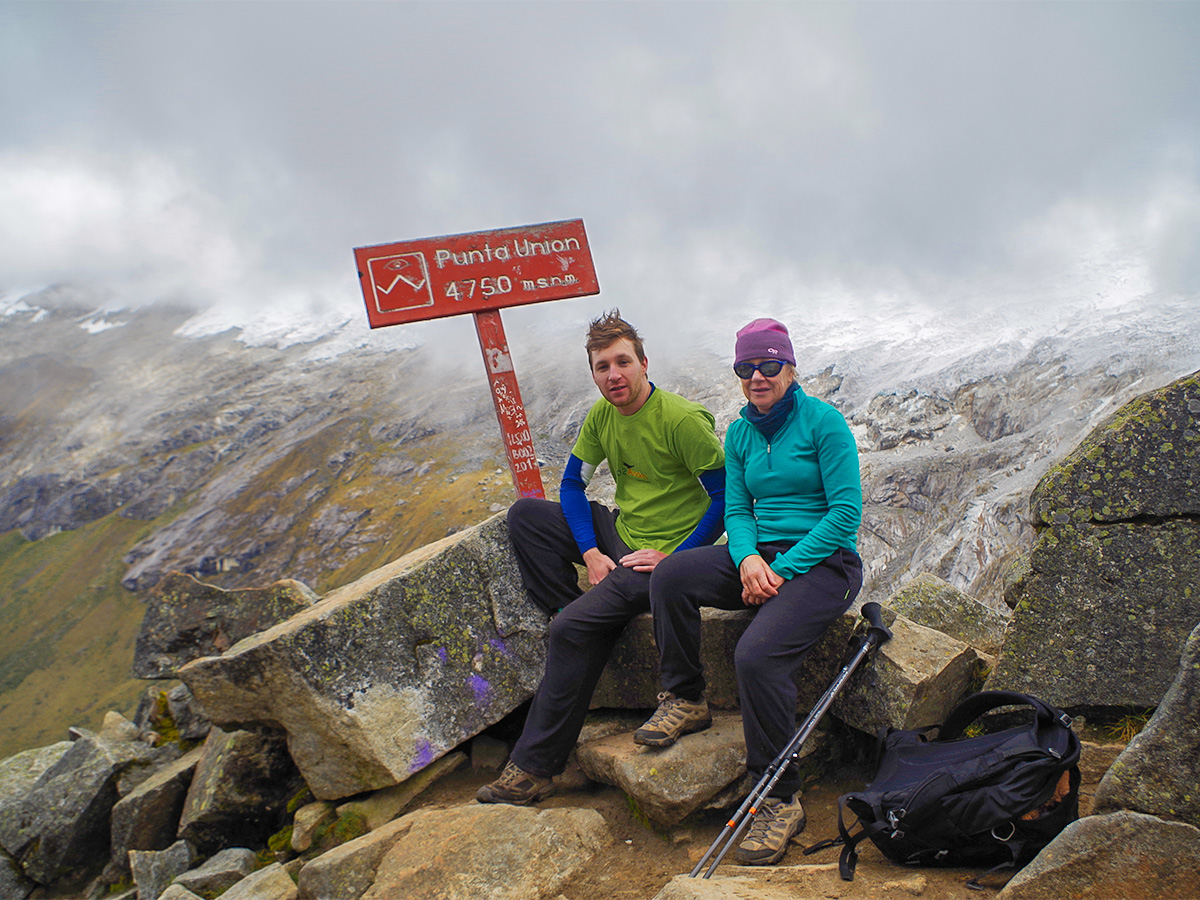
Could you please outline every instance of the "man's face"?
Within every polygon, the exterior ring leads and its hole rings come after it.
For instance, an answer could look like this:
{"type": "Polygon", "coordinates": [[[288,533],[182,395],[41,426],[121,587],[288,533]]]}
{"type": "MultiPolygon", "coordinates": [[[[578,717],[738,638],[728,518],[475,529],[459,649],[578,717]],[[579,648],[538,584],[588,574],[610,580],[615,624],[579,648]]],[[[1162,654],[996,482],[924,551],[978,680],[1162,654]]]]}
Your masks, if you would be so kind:
{"type": "Polygon", "coordinates": [[[631,415],[639,410],[649,396],[650,388],[647,372],[647,362],[638,360],[632,341],[624,337],[603,349],[592,351],[591,356],[592,377],[602,395],[624,415],[631,415]]]}

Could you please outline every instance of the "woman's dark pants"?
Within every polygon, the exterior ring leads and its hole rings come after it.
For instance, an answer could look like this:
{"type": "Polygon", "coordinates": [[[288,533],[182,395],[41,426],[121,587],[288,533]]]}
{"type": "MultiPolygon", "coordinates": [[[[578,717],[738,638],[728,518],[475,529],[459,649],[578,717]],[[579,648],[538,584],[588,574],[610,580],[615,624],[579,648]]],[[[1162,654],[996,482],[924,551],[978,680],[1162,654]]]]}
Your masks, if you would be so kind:
{"type": "MultiPolygon", "coordinates": [[[[701,606],[731,610],[751,608],[756,613],[736,647],[735,660],[747,756],[747,771],[757,781],[796,733],[797,678],[803,659],[827,629],[851,604],[863,584],[861,558],[851,550],[838,550],[814,568],[782,584],[777,595],[758,607],[747,607],[741,599],[742,581],[725,545],[696,548],[669,556],[656,566],[650,592],[655,635],[661,658],[661,688],[683,698],[698,698],[706,688],[700,660],[701,606]]],[[[788,799],[802,787],[794,765],[787,768],[770,794],[788,799]]],[[[759,553],[769,562],[792,545],[785,543],[759,545],[759,553]]]]}

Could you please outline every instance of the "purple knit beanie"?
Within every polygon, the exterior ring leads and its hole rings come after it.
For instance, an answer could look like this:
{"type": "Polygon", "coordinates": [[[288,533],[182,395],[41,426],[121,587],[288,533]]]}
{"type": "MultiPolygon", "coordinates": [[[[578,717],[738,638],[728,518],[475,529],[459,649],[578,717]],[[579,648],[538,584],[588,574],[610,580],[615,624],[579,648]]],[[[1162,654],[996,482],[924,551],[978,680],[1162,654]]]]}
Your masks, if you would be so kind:
{"type": "Polygon", "coordinates": [[[757,358],[776,359],[795,365],[795,357],[787,328],[781,323],[771,318],[760,318],[752,321],[737,332],[736,339],[734,365],[757,358]]]}

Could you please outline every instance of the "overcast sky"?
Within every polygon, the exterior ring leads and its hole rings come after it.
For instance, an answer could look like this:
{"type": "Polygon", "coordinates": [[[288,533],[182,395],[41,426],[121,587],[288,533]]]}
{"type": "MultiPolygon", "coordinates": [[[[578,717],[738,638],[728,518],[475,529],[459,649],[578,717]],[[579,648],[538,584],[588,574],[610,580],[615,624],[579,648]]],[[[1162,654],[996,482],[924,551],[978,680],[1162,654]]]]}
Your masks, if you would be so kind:
{"type": "Polygon", "coordinates": [[[186,297],[234,310],[285,308],[365,319],[351,252],[355,246],[572,218],[585,220],[603,293],[586,309],[619,304],[631,318],[725,311],[821,310],[843,303],[918,303],[942,311],[1096,289],[1091,280],[1134,277],[1143,291],[1200,293],[1200,2],[776,3],[1,2],[0,7],[0,293],[65,281],[108,285],[120,301],[186,297]]]}

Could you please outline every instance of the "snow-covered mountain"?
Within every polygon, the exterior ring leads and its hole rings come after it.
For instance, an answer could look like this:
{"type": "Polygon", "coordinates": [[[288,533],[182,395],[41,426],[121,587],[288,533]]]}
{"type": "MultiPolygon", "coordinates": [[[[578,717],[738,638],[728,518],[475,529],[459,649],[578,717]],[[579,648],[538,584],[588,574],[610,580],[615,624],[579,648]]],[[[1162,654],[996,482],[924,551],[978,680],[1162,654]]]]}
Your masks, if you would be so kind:
{"type": "MultiPolygon", "coordinates": [[[[443,480],[468,472],[489,472],[486,509],[458,498],[441,516],[452,530],[507,499],[503,454],[468,319],[370,332],[357,317],[309,311],[190,310],[166,305],[121,309],[80,289],[56,288],[0,299],[0,532],[18,528],[30,540],[114,514],[147,522],[172,514],[133,549],[124,582],[146,588],[169,568],[225,577],[231,585],[290,575],[328,588],[330,575],[399,528],[420,482],[436,471],[443,480]],[[354,498],[331,499],[332,486],[313,488],[309,464],[356,485],[354,498]],[[296,535],[297,520],[308,516],[310,530],[296,535]],[[319,460],[300,451],[320,443],[319,460]]],[[[1022,497],[1050,463],[1122,401],[1200,366],[1200,323],[1195,299],[1146,295],[1112,273],[1110,292],[1072,303],[948,312],[887,301],[832,304],[814,328],[811,309],[774,312],[791,325],[806,388],[843,409],[859,437],[868,503],[863,554],[878,589],[907,574],[931,570],[996,604],[994,564],[1019,546],[1026,529],[1022,497]]],[[[584,320],[559,315],[524,314],[509,336],[540,456],[560,464],[593,396],[580,347],[584,320]]],[[[727,311],[706,321],[677,320],[669,346],[656,334],[647,334],[652,379],[710,404],[723,430],[743,401],[727,368],[733,333],[748,313],[727,311]]],[[[420,540],[438,535],[409,528],[420,540]]]]}
{"type": "MultiPolygon", "coordinates": [[[[321,592],[505,507],[514,496],[472,326],[467,318],[370,332],[361,314],[302,309],[192,309],[164,304],[127,307],[84,288],[56,287],[0,297],[0,540],[0,616],[20,623],[23,647],[3,658],[1,693],[10,712],[21,709],[46,663],[29,646],[49,647],[100,604],[149,589],[167,571],[182,570],[231,588],[296,577],[321,592]],[[88,576],[82,581],[40,581],[50,569],[88,576]]],[[[708,404],[723,431],[744,401],[729,368],[734,330],[750,318],[771,314],[790,325],[805,389],[843,410],[859,440],[866,505],[859,545],[868,571],[864,597],[883,600],[902,580],[929,571],[999,608],[1006,570],[1032,538],[1026,500],[1037,479],[1091,429],[1130,397],[1200,368],[1198,298],[1155,295],[1127,272],[1097,271],[1103,289],[1032,300],[995,295],[927,305],[897,298],[828,297],[779,307],[753,302],[715,312],[669,310],[653,303],[621,305],[646,338],[652,381],[708,404]]],[[[596,308],[573,302],[505,311],[508,336],[548,493],[556,493],[558,473],[595,391],[586,369],[581,335],[596,308]]],[[[131,643],[138,617],[132,608],[81,642],[82,654],[131,643]]]]}

